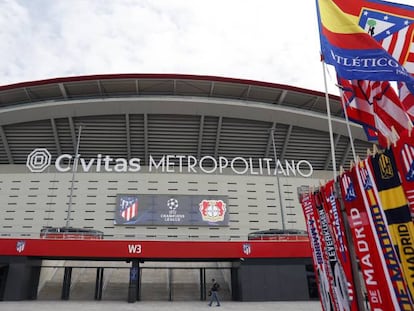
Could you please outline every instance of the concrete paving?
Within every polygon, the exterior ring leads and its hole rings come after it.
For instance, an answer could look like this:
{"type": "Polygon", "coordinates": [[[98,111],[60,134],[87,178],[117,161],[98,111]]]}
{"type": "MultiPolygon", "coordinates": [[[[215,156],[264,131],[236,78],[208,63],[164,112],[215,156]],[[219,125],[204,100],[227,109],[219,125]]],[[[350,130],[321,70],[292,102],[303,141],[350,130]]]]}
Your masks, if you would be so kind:
{"type": "Polygon", "coordinates": [[[278,302],[244,302],[224,301],[220,307],[216,307],[214,303],[212,307],[208,306],[207,302],[148,302],[146,301],[131,303],[120,301],[27,301],[9,302],[11,301],[4,301],[0,303],[0,310],[5,311],[98,311],[111,311],[115,310],[130,311],[183,311],[206,310],[226,310],[249,311],[319,311],[323,309],[318,301],[302,301],[298,302],[294,301],[278,302]]]}

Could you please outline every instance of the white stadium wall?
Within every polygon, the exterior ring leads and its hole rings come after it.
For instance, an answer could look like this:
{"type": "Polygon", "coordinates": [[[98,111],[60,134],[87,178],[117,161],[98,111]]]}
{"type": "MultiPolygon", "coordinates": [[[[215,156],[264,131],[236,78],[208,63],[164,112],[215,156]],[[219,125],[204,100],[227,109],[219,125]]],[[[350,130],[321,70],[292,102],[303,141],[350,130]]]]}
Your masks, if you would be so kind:
{"type": "MultiPolygon", "coordinates": [[[[106,239],[211,239],[230,240],[247,239],[248,233],[259,230],[276,229],[294,229],[305,230],[304,219],[297,194],[297,188],[304,185],[311,186],[318,185],[320,180],[330,178],[330,172],[316,172],[313,177],[285,177],[224,174],[148,173],[88,173],[78,172],[75,176],[73,190],[70,226],[103,231],[106,239]],[[141,195],[146,194],[189,195],[223,195],[228,197],[229,226],[220,227],[198,226],[127,226],[114,224],[117,194],[141,195]],[[279,196],[278,184],[280,184],[281,200],[279,196]]],[[[51,172],[33,173],[24,165],[3,165],[0,175],[0,236],[23,236],[38,237],[41,229],[47,226],[58,227],[65,226],[71,187],[72,173],[51,172]]]]}

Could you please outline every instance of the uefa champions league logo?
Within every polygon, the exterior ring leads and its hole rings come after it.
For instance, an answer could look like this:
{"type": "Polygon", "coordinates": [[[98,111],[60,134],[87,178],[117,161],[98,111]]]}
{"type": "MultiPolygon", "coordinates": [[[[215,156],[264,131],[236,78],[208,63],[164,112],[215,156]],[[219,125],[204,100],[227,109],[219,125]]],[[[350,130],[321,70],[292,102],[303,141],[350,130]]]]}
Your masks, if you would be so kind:
{"type": "Polygon", "coordinates": [[[174,211],[178,208],[179,204],[178,205],[178,200],[174,198],[170,198],[167,202],[167,205],[170,211],[174,211]]]}
{"type": "Polygon", "coordinates": [[[177,211],[179,207],[179,203],[177,198],[171,198],[167,200],[168,214],[160,214],[161,219],[162,219],[166,222],[174,222],[179,223],[185,220],[185,214],[178,214],[177,211]]]}
{"type": "Polygon", "coordinates": [[[36,149],[35,149],[28,155],[26,165],[32,173],[33,172],[43,172],[46,168],[50,166],[51,162],[51,155],[47,149],[43,148],[38,148],[36,149]]]}

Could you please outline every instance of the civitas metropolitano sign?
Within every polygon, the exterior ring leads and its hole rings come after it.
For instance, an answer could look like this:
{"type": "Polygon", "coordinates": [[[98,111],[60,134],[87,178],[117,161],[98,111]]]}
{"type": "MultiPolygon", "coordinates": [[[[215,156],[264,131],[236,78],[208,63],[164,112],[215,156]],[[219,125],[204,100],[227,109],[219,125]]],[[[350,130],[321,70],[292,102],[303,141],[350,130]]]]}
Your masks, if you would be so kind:
{"type": "MultiPolygon", "coordinates": [[[[271,158],[263,158],[235,157],[233,158],[205,156],[199,159],[190,155],[164,155],[155,159],[151,154],[148,159],[146,167],[146,172],[165,173],[187,173],[224,174],[231,170],[234,174],[243,175],[293,176],[310,177],[313,173],[313,168],[309,161],[305,160],[295,161],[294,160],[281,162],[277,159],[275,167],[275,160],[271,158]]],[[[114,172],[121,173],[128,172],[132,173],[142,171],[141,158],[115,158],[109,155],[97,154],[95,158],[90,158],[86,159],[78,154],[78,165],[77,169],[83,172],[114,172]]],[[[27,157],[26,165],[31,172],[38,173],[43,172],[49,167],[53,165],[58,172],[72,172],[75,161],[75,156],[70,154],[61,154],[52,163],[52,157],[49,151],[44,148],[37,148],[30,153],[27,157]]]]}

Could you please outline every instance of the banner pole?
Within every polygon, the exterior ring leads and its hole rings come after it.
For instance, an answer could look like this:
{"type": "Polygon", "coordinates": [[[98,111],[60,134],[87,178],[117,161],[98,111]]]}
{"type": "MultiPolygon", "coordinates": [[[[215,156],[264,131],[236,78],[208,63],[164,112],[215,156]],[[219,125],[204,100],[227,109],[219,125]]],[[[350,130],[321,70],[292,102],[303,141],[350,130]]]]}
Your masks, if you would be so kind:
{"type": "Polygon", "coordinates": [[[323,77],[324,77],[325,97],[326,105],[328,120],[329,131],[331,150],[331,154],[333,170],[333,175],[335,181],[337,177],[336,159],[335,156],[334,140],[333,137],[332,124],[330,108],[329,98],[327,86],[326,71],[325,63],[322,59],[323,77]]]}
{"type": "MultiPolygon", "coordinates": [[[[335,188],[336,195],[339,200],[340,204],[341,215],[344,221],[345,235],[347,239],[350,253],[351,266],[354,284],[356,289],[357,303],[359,310],[365,310],[363,297],[362,288],[359,275],[358,263],[356,261],[356,255],[354,247],[353,249],[352,236],[350,230],[349,224],[346,217],[345,208],[342,199],[340,195],[339,186],[337,180],[337,173],[336,164],[334,143],[333,136],[331,115],[330,108],[328,91],[327,87],[326,70],[326,65],[323,59],[322,61],[323,75],[324,79],[325,95],[326,106],[328,118],[329,131],[331,148],[331,153],[333,169],[333,177],[335,188]]],[[[354,153],[353,143],[351,140],[352,148],[354,153]]]]}
{"type": "Polygon", "coordinates": [[[348,100],[341,86],[339,84],[337,85],[340,92],[341,98],[341,104],[344,114],[346,122],[347,129],[353,155],[354,163],[357,163],[358,161],[355,150],[352,133],[349,124],[349,120],[346,108],[346,106],[342,99],[344,97],[348,100]]]}

